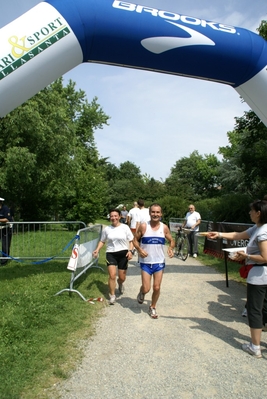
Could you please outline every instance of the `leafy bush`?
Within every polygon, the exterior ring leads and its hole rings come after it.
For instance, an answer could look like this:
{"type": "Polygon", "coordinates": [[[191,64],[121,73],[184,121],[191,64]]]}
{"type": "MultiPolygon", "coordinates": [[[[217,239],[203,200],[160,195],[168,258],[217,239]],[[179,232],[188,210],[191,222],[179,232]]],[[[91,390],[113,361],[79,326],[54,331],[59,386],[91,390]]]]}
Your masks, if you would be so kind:
{"type": "Polygon", "coordinates": [[[213,204],[212,214],[213,218],[212,218],[214,222],[222,222],[243,223],[251,223],[251,220],[249,216],[249,205],[253,200],[251,197],[245,194],[231,194],[229,195],[225,195],[215,200],[213,204]]]}
{"type": "Polygon", "coordinates": [[[170,218],[184,218],[188,205],[188,201],[183,198],[182,198],[175,196],[166,196],[164,197],[158,201],[162,208],[163,216],[163,221],[168,224],[170,218]]]}

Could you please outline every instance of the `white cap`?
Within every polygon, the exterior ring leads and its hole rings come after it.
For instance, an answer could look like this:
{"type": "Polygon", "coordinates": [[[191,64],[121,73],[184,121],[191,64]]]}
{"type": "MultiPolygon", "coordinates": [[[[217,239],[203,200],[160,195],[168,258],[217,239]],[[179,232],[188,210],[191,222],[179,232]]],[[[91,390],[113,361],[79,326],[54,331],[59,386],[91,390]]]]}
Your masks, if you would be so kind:
{"type": "Polygon", "coordinates": [[[0,197],[0,201],[4,201],[4,198],[0,197]]]}

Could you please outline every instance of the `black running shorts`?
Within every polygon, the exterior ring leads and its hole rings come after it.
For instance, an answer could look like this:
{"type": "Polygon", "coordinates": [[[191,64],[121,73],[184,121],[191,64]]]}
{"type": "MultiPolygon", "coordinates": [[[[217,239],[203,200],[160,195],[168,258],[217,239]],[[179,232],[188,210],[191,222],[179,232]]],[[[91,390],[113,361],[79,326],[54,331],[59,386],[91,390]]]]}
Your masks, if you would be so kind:
{"type": "Polygon", "coordinates": [[[107,266],[113,265],[118,266],[118,269],[125,270],[128,268],[128,260],[126,256],[126,255],[128,252],[128,250],[121,250],[123,251],[111,252],[107,252],[106,255],[106,260],[107,266]]]}

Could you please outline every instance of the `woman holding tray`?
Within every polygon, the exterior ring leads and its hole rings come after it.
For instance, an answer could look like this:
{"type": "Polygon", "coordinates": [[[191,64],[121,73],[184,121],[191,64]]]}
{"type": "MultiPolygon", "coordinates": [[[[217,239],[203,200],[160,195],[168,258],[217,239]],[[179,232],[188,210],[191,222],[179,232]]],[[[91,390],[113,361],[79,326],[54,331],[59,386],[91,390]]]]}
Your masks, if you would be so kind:
{"type": "Polygon", "coordinates": [[[247,313],[251,336],[251,342],[248,344],[242,344],[242,350],[257,358],[262,358],[260,345],[261,341],[261,336],[263,325],[267,319],[267,201],[263,200],[258,200],[250,204],[250,218],[255,225],[242,232],[209,232],[208,237],[212,239],[223,238],[230,240],[249,240],[246,252],[242,251],[237,251],[236,258],[237,261],[245,260],[246,264],[251,266],[247,278],[247,313]]]}

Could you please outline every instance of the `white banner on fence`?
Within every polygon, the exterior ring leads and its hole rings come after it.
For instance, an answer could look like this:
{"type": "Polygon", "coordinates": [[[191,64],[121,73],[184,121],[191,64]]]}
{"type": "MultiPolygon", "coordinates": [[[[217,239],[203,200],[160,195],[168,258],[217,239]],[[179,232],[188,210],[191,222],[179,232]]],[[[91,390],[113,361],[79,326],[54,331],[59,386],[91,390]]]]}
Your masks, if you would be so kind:
{"type": "Polygon", "coordinates": [[[93,252],[96,248],[99,241],[99,240],[97,237],[96,239],[84,243],[79,245],[79,254],[77,268],[80,268],[85,266],[92,262],[93,258],[92,254],[93,252]]]}
{"type": "Polygon", "coordinates": [[[67,268],[68,270],[75,271],[77,267],[79,256],[79,245],[77,244],[76,243],[73,247],[71,256],[69,260],[67,268]]]}

